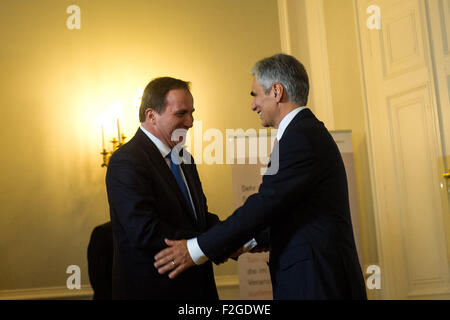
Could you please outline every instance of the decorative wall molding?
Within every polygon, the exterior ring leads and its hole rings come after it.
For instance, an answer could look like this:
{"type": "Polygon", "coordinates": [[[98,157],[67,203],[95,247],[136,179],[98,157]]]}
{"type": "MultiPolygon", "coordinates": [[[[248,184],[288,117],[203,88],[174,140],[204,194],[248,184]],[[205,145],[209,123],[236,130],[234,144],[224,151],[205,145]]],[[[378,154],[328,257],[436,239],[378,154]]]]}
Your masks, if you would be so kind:
{"type": "Polygon", "coordinates": [[[288,11],[288,7],[287,0],[278,0],[278,10],[279,16],[280,32],[280,36],[282,52],[283,52],[287,54],[292,54],[291,39],[289,22],[288,11]]]}
{"type": "Polygon", "coordinates": [[[10,290],[0,290],[0,300],[87,300],[92,299],[93,293],[92,289],[90,285],[82,285],[80,289],[76,289],[70,290],[65,286],[49,287],[37,288],[33,288],[10,290]]]}
{"type": "Polygon", "coordinates": [[[329,65],[327,41],[324,12],[323,0],[305,0],[306,18],[310,54],[311,82],[311,90],[314,97],[315,104],[313,107],[315,112],[318,116],[325,124],[329,130],[335,130],[332,96],[329,65]]]}
{"type": "Polygon", "coordinates": [[[310,93],[313,97],[314,104],[312,108],[316,114],[325,124],[330,131],[335,129],[329,66],[327,41],[324,12],[323,0],[301,0],[305,11],[306,21],[301,18],[301,12],[298,12],[299,8],[298,3],[295,4],[288,0],[278,0],[278,8],[280,31],[281,48],[284,53],[296,56],[299,52],[292,52],[293,44],[300,41],[300,39],[293,38],[292,34],[296,34],[294,28],[297,28],[299,23],[306,23],[310,64],[310,93]],[[291,22],[289,17],[294,18],[291,22]]]}
{"type": "MultiPolygon", "coordinates": [[[[69,290],[64,286],[33,288],[9,290],[0,290],[0,300],[91,300],[93,295],[93,291],[90,285],[82,285],[80,289],[69,290]]],[[[239,290],[239,280],[237,275],[224,275],[215,277],[217,289],[220,291],[222,287],[227,289],[233,287],[239,290]]]]}

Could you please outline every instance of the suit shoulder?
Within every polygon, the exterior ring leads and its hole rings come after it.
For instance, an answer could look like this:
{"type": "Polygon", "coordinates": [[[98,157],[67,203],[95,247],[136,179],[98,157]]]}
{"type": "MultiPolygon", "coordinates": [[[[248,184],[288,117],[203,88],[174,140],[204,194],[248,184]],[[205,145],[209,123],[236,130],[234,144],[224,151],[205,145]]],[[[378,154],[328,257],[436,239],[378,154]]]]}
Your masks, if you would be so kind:
{"type": "Polygon", "coordinates": [[[289,131],[289,135],[295,136],[299,139],[303,138],[308,140],[311,138],[330,138],[331,136],[323,122],[319,121],[317,118],[313,117],[314,118],[310,118],[302,119],[292,124],[290,130],[285,131],[289,131]]]}
{"type": "Polygon", "coordinates": [[[322,158],[326,155],[335,155],[339,153],[337,146],[332,136],[323,123],[315,118],[309,118],[295,122],[291,128],[285,132],[286,140],[284,134],[282,140],[285,139],[284,144],[289,149],[295,151],[308,150],[314,154],[318,155],[322,158]]]}
{"type": "Polygon", "coordinates": [[[284,145],[289,145],[289,147],[295,149],[299,148],[301,149],[306,148],[310,145],[311,141],[311,137],[317,129],[308,121],[298,121],[300,122],[293,123],[287,128],[283,135],[280,143],[284,145]]]}
{"type": "Polygon", "coordinates": [[[101,225],[96,226],[93,231],[94,234],[94,232],[99,233],[110,233],[112,230],[111,222],[109,221],[101,225]]]}
{"type": "Polygon", "coordinates": [[[139,164],[146,155],[144,150],[140,147],[132,140],[122,146],[114,152],[109,161],[109,164],[113,165],[118,164],[122,162],[129,162],[135,165],[139,164]]]}

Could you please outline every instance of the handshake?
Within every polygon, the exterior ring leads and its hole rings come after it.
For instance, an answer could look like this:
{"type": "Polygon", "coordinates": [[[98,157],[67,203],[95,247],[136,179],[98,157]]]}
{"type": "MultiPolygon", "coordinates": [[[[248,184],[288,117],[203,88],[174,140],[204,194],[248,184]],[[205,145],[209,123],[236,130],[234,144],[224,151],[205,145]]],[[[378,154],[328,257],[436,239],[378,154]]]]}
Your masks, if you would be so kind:
{"type": "MultiPolygon", "coordinates": [[[[155,260],[154,266],[158,269],[158,274],[165,274],[170,271],[169,278],[173,279],[186,270],[204,262],[206,260],[195,263],[190,254],[188,249],[187,240],[173,240],[165,239],[165,242],[169,247],[162,250],[156,254],[154,258],[155,260]]],[[[252,253],[268,251],[268,248],[260,248],[258,247],[250,248],[243,246],[233,253],[229,258],[236,260],[242,254],[246,252],[252,252],[252,253]]],[[[220,262],[222,263],[226,262],[228,258],[220,262]]]]}

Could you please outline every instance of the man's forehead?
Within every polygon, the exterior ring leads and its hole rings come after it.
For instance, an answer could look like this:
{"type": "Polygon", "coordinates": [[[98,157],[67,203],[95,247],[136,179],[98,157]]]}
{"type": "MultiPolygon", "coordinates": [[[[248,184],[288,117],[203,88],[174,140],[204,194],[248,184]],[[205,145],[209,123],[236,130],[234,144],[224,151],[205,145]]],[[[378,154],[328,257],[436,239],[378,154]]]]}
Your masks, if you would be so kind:
{"type": "Polygon", "coordinates": [[[166,94],[166,99],[170,96],[189,96],[193,97],[192,96],[191,92],[187,89],[183,88],[173,88],[175,89],[170,89],[166,94]]]}
{"type": "Polygon", "coordinates": [[[183,89],[172,89],[167,92],[165,99],[166,104],[169,102],[191,101],[193,101],[193,97],[189,90],[183,89]]]}

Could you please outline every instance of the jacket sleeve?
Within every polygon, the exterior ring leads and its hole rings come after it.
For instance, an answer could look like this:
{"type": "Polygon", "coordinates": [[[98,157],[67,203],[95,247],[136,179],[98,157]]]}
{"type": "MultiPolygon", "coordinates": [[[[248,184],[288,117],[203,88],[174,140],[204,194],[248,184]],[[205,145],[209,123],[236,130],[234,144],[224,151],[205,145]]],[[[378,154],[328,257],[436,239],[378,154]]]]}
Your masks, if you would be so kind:
{"type": "Polygon", "coordinates": [[[267,228],[266,228],[258,233],[254,238],[257,244],[257,246],[253,249],[265,249],[269,248],[270,229],[268,226],[267,228]]]}
{"type": "Polygon", "coordinates": [[[293,139],[281,141],[278,147],[282,148],[280,152],[274,150],[271,159],[272,164],[278,160],[278,170],[276,174],[270,175],[265,175],[257,193],[249,197],[246,202],[224,221],[213,227],[207,232],[198,237],[198,244],[207,257],[216,263],[225,259],[247,241],[268,227],[273,219],[283,219],[281,209],[284,203],[291,201],[294,196],[298,200],[305,194],[305,190],[312,185],[317,176],[318,166],[318,160],[312,149],[308,147],[308,141],[300,135],[293,139]],[[273,157],[274,153],[280,156],[273,157]]]}

